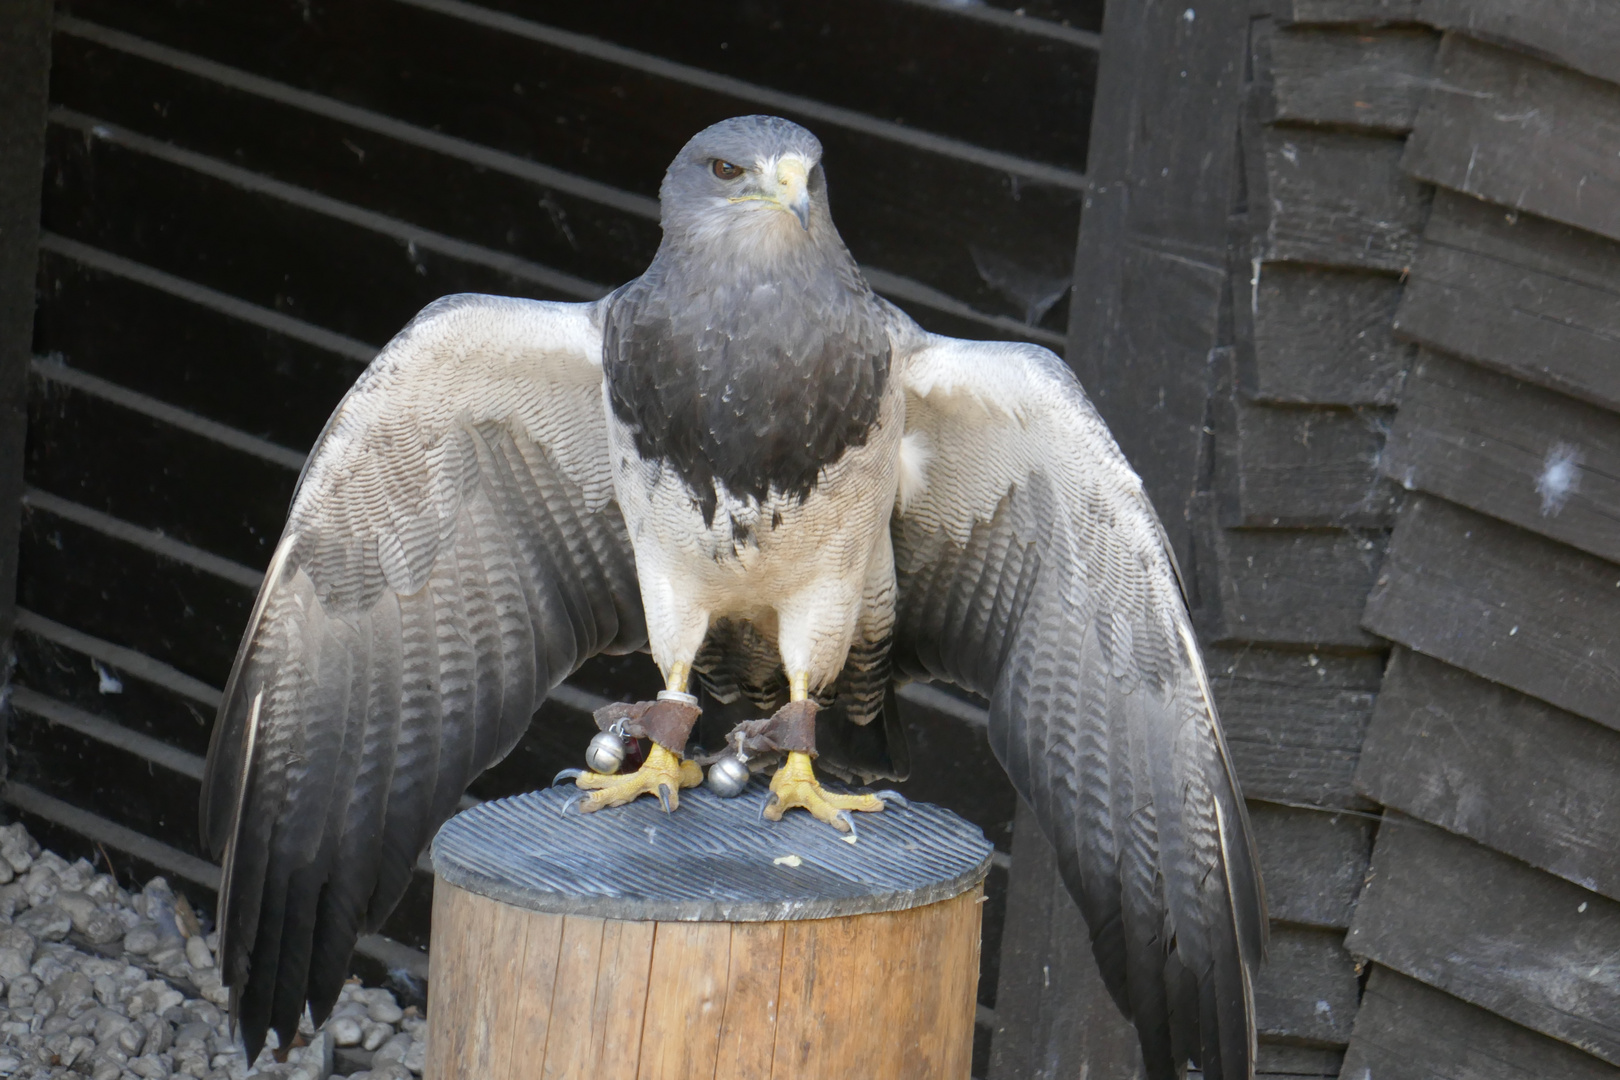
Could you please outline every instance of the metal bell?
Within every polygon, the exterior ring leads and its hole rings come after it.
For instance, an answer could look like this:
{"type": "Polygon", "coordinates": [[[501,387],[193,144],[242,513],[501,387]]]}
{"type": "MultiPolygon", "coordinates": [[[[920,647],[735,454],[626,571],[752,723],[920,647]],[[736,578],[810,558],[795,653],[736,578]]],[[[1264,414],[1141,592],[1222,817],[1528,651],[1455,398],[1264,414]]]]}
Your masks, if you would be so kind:
{"type": "Polygon", "coordinates": [[[747,764],[734,754],[728,753],[711,763],[706,780],[707,786],[716,794],[724,798],[732,798],[741,794],[750,782],[751,774],[747,764]]]}
{"type": "Polygon", "coordinates": [[[624,762],[626,755],[625,738],[610,731],[603,731],[594,736],[589,743],[585,756],[587,766],[594,772],[600,774],[612,774],[617,772],[624,762]]]}

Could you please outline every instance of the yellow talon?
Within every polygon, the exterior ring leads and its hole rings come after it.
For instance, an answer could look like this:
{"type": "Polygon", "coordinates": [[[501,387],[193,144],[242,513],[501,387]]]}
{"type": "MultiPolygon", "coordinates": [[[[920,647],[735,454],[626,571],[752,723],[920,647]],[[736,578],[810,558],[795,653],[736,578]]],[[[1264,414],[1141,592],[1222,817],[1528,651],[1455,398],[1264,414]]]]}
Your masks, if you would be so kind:
{"type": "Polygon", "coordinates": [[[645,794],[659,798],[669,812],[679,807],[679,789],[694,787],[703,782],[703,770],[694,762],[681,759],[665,747],[654,742],[644,764],[634,773],[626,775],[611,775],[586,772],[576,778],[576,786],[593,792],[581,807],[582,812],[591,812],[605,807],[624,805],[645,794]]]}
{"type": "Polygon", "coordinates": [[[818,819],[845,833],[850,832],[850,824],[839,816],[846,810],[876,812],[884,810],[884,802],[875,795],[849,795],[826,792],[816,779],[809,753],[790,752],[785,763],[778,769],[770,785],[771,795],[763,812],[767,820],[778,821],[789,808],[804,807],[818,819]]]}

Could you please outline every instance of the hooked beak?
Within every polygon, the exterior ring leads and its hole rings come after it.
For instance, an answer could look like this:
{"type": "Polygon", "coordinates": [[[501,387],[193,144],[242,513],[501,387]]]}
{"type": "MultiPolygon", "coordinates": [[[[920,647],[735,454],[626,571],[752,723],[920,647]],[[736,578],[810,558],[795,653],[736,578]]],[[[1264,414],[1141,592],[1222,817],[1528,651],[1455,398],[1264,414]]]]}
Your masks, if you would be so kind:
{"type": "Polygon", "coordinates": [[[808,231],[810,202],[808,191],[808,167],[802,158],[792,156],[781,159],[777,164],[775,181],[777,186],[776,203],[794,215],[804,230],[808,231]]]}

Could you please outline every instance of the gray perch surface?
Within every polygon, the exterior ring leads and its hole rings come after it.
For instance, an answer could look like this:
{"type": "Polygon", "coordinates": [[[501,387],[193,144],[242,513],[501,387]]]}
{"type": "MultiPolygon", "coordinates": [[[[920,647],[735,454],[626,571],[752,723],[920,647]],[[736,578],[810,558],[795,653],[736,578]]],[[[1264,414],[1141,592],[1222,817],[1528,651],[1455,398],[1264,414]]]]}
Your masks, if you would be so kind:
{"type": "Polygon", "coordinates": [[[941,808],[920,803],[860,817],[857,844],[805,813],[790,812],[777,824],[760,819],[768,788],[758,778],[739,798],[723,799],[701,787],[681,791],[679,809],[667,815],[651,798],[584,816],[573,804],[580,792],[571,784],[481,804],[449,820],[432,844],[432,863],[437,877],[454,886],[530,911],[638,920],[751,922],[808,920],[907,909],[955,897],[985,878],[993,849],[978,827],[941,808]]]}

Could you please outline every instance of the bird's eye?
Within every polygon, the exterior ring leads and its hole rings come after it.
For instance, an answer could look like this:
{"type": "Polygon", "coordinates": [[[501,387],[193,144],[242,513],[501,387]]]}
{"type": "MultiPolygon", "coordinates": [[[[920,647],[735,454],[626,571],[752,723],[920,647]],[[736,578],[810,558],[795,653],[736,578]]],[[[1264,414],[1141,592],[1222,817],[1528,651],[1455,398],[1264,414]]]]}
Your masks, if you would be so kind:
{"type": "Polygon", "coordinates": [[[712,164],[712,172],[719,178],[726,180],[732,180],[742,175],[745,170],[741,167],[725,160],[715,159],[712,164]]]}

